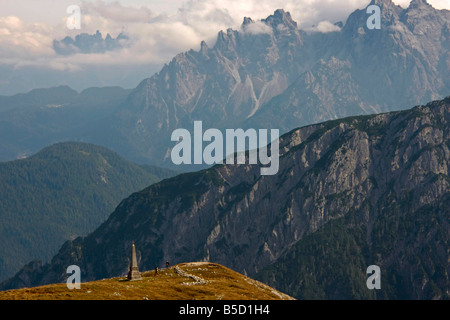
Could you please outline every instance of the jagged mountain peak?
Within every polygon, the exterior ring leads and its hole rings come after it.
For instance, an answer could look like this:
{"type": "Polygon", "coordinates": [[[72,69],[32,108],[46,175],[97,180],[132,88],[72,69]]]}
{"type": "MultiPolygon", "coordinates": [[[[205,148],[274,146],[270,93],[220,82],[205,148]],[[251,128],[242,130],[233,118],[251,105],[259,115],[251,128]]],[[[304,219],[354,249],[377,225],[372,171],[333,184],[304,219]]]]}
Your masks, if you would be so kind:
{"type": "Polygon", "coordinates": [[[229,28],[225,31],[221,30],[218,34],[216,43],[214,47],[214,48],[219,50],[223,52],[223,53],[228,52],[234,52],[236,45],[236,33],[238,33],[238,31],[231,29],[233,28],[229,28]]]}
{"type": "MultiPolygon", "coordinates": [[[[398,13],[399,13],[403,10],[404,10],[401,6],[396,4],[394,1],[390,0],[372,0],[369,5],[378,5],[382,10],[385,9],[385,10],[388,9],[393,10],[398,13]]],[[[428,5],[427,1],[425,0],[412,0],[411,3],[413,2],[424,3],[428,5]]]]}
{"type": "Polygon", "coordinates": [[[391,0],[373,0],[370,3],[370,5],[389,6],[395,6],[394,2],[391,0]]]}
{"type": "Polygon", "coordinates": [[[208,53],[209,48],[205,41],[203,40],[202,39],[200,47],[200,51],[199,52],[205,55],[206,55],[207,51],[208,53]]]}
{"type": "Polygon", "coordinates": [[[281,24],[285,26],[294,29],[298,29],[297,24],[292,18],[290,12],[286,11],[282,9],[279,9],[275,10],[274,14],[269,16],[265,19],[262,19],[261,21],[275,28],[279,25],[281,24]]]}
{"type": "MultiPolygon", "coordinates": [[[[381,28],[387,30],[394,25],[394,31],[398,32],[402,29],[398,24],[405,24],[409,30],[413,30],[419,23],[426,24],[432,23],[435,24],[445,24],[445,10],[440,10],[436,9],[425,0],[412,0],[407,8],[403,8],[395,3],[391,0],[372,0],[368,6],[373,5],[379,6],[381,10],[381,22],[383,27],[390,27],[388,28],[381,28]],[[433,16],[431,18],[426,16],[433,16]]],[[[366,7],[353,12],[349,17],[343,28],[343,32],[346,34],[359,34],[364,36],[367,31],[366,23],[370,13],[366,11],[366,7]]],[[[436,28],[432,27],[427,29],[433,30],[436,28]]]]}
{"type": "Polygon", "coordinates": [[[245,26],[249,24],[253,23],[255,22],[251,19],[253,18],[248,17],[244,17],[242,25],[245,26]]]}
{"type": "Polygon", "coordinates": [[[435,8],[425,0],[412,0],[408,7],[409,8],[404,9],[403,14],[408,15],[418,15],[423,16],[429,14],[436,16],[440,15],[441,11],[442,12],[446,10],[440,10],[435,8]]]}
{"type": "MultiPolygon", "coordinates": [[[[382,19],[385,21],[391,21],[393,16],[397,20],[403,9],[401,6],[397,5],[391,0],[372,0],[368,6],[375,5],[380,7],[381,11],[382,19]]],[[[366,21],[368,17],[368,13],[366,11],[366,7],[362,8],[362,9],[354,11],[349,17],[347,23],[352,21],[355,16],[359,18],[358,20],[366,21]]]]}
{"type": "MultiPolygon", "coordinates": [[[[446,24],[450,21],[450,16],[446,10],[440,10],[436,9],[425,0],[412,0],[408,8],[403,11],[401,15],[401,20],[408,28],[411,32],[418,36],[425,36],[430,40],[432,39],[439,42],[441,41],[440,32],[444,29],[446,24]]],[[[426,47],[431,47],[428,43],[426,47]]]]}
{"type": "MultiPolygon", "coordinates": [[[[178,55],[158,73],[146,80],[134,90],[126,106],[116,118],[121,119],[126,115],[131,119],[127,126],[132,141],[141,141],[147,145],[145,157],[156,163],[170,166],[170,132],[181,126],[191,126],[193,119],[201,119],[204,123],[218,128],[242,126],[250,118],[259,126],[265,123],[289,130],[294,126],[336,118],[342,116],[387,111],[393,106],[405,106],[422,103],[447,95],[449,86],[447,48],[450,20],[448,11],[436,10],[426,4],[426,9],[402,8],[389,0],[374,0],[381,8],[381,30],[372,30],[366,26],[371,13],[364,8],[357,10],[350,15],[340,32],[309,34],[298,28],[290,13],[282,9],[276,10],[266,18],[258,20],[243,16],[242,26],[237,29],[224,29],[218,33],[216,43],[208,46],[202,41],[199,52],[192,50],[178,55]],[[163,136],[159,145],[149,143],[148,134],[163,136]],[[310,70],[314,75],[306,82],[296,80],[305,78],[310,70]],[[330,57],[335,57],[343,63],[335,63],[330,57]]],[[[131,144],[134,153],[140,154],[142,148],[136,143],[131,144]]]]}
{"type": "Polygon", "coordinates": [[[428,0],[412,0],[410,3],[409,8],[414,8],[426,6],[432,6],[426,1],[428,0]]]}

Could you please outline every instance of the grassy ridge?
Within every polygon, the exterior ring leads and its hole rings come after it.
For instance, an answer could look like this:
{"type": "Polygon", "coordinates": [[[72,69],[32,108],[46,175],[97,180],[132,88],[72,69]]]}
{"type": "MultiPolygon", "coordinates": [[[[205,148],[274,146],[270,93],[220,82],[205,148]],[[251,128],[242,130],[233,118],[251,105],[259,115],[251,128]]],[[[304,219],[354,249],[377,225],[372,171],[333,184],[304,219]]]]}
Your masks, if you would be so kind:
{"type": "Polygon", "coordinates": [[[218,264],[206,262],[184,263],[166,269],[159,270],[159,274],[155,276],[155,271],[147,271],[142,273],[142,281],[129,281],[124,277],[107,279],[85,283],[81,283],[81,288],[69,290],[65,284],[56,284],[39,287],[5,291],[0,292],[0,300],[148,300],[232,300],[284,300],[292,298],[270,287],[218,264]]]}

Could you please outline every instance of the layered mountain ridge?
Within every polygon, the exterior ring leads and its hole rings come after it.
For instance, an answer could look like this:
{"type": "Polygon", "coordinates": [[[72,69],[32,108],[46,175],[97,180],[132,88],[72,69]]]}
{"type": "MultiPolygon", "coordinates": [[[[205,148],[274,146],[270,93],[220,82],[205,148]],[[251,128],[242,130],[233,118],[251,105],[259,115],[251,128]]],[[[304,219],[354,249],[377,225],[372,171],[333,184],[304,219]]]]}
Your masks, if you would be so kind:
{"type": "Polygon", "coordinates": [[[25,158],[52,144],[71,141],[88,142],[84,137],[86,132],[101,125],[105,119],[114,112],[119,104],[123,102],[131,91],[118,87],[88,88],[79,93],[66,85],[53,88],[43,89],[36,89],[24,94],[19,94],[11,96],[0,96],[0,161],[7,161],[25,158]]]}
{"type": "Polygon", "coordinates": [[[171,140],[171,133],[178,128],[191,128],[195,120],[203,120],[204,127],[225,128],[250,128],[279,129],[284,133],[301,126],[349,116],[400,110],[446,97],[450,92],[450,11],[435,9],[425,1],[413,0],[405,10],[390,0],[375,0],[370,3],[381,7],[381,29],[369,30],[366,25],[369,15],[364,7],[352,13],[339,31],[325,33],[301,31],[289,12],[279,9],[265,19],[257,21],[245,16],[239,30],[227,29],[218,33],[216,43],[210,48],[203,40],[198,51],[192,50],[178,54],[156,74],[144,80],[131,92],[117,89],[118,95],[113,100],[107,91],[97,93],[111,107],[102,109],[103,115],[90,114],[92,108],[75,108],[76,116],[90,120],[68,128],[57,123],[39,125],[42,118],[64,110],[42,110],[29,124],[33,134],[25,137],[19,131],[24,129],[15,122],[22,110],[2,112],[2,100],[0,96],[0,110],[3,119],[1,127],[8,128],[7,137],[13,132],[19,132],[14,144],[0,141],[3,152],[8,158],[37,151],[29,149],[36,143],[41,147],[63,139],[88,142],[105,146],[135,162],[171,167],[170,152],[174,145],[171,140]]]}
{"type": "Polygon", "coordinates": [[[110,150],[96,145],[71,142],[65,142],[52,145],[26,159],[0,163],[0,281],[7,279],[20,270],[23,265],[33,259],[49,260],[67,239],[73,239],[80,235],[86,235],[100,225],[123,198],[132,193],[175,173],[156,167],[140,166],[126,160],[110,150]]]}
{"type": "Polygon", "coordinates": [[[185,174],[159,182],[123,200],[105,223],[87,237],[66,242],[49,264],[31,263],[13,278],[2,284],[2,289],[65,281],[65,269],[72,264],[81,266],[83,282],[126,273],[129,262],[127,256],[132,240],[137,244],[140,268],[151,269],[165,261],[179,262],[196,260],[217,262],[250,276],[256,276],[297,298],[331,298],[432,299],[449,297],[448,264],[448,216],[450,205],[449,181],[450,136],[449,125],[450,97],[405,111],[346,118],[295,129],[280,138],[280,172],[273,176],[261,176],[258,165],[218,165],[207,170],[185,174]],[[382,269],[383,289],[375,292],[366,288],[366,267],[376,264],[382,269]],[[304,257],[296,262],[296,256],[304,257]]]}
{"type": "Polygon", "coordinates": [[[140,83],[110,123],[120,122],[123,126],[113,135],[130,143],[122,146],[128,154],[155,162],[170,165],[170,134],[175,128],[190,128],[194,120],[202,120],[205,126],[220,128],[278,128],[285,132],[301,126],[347,116],[399,110],[447,96],[450,91],[450,59],[448,45],[450,38],[450,12],[446,10],[436,10],[425,1],[412,1],[409,7],[404,9],[389,0],[378,0],[371,3],[380,6],[382,21],[380,30],[369,30],[366,25],[369,15],[365,9],[357,10],[351,14],[340,31],[327,33],[311,33],[300,30],[289,13],[281,9],[275,11],[272,16],[257,22],[246,16],[239,30],[228,29],[219,33],[215,44],[211,49],[203,41],[199,51],[192,50],[178,55],[158,73],[140,83]],[[149,143],[149,137],[160,137],[159,141],[149,143]]]}

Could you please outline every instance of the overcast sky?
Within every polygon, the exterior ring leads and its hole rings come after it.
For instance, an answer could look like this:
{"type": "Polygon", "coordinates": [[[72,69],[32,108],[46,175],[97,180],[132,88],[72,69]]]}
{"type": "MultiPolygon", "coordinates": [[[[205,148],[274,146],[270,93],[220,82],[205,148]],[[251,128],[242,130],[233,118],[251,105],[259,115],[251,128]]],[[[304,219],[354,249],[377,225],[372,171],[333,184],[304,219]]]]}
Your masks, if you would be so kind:
{"type": "MultiPolygon", "coordinates": [[[[230,27],[238,29],[245,15],[255,20],[265,18],[279,8],[289,11],[301,28],[308,29],[325,21],[331,22],[344,21],[352,11],[366,7],[371,0],[201,0],[121,0],[117,1],[105,0],[0,0],[0,71],[5,67],[18,72],[27,68],[47,68],[57,72],[76,73],[88,72],[93,67],[109,66],[138,68],[144,64],[148,69],[148,76],[157,71],[176,54],[191,48],[198,50],[202,40],[213,46],[219,31],[230,27]],[[53,47],[53,40],[82,33],[94,34],[97,29],[105,36],[109,32],[113,38],[121,32],[127,33],[131,41],[125,48],[98,54],[76,54],[68,56],[57,55],[53,47]],[[81,30],[69,30],[66,26],[68,15],[65,10],[71,5],[78,5],[81,9],[81,30]]],[[[428,0],[437,9],[450,8],[450,0],[428,0]]],[[[0,73],[0,94],[6,94],[1,89],[2,84],[9,83],[13,80],[3,78],[0,73]]],[[[409,4],[409,0],[396,0],[395,3],[404,6],[409,4]]]]}

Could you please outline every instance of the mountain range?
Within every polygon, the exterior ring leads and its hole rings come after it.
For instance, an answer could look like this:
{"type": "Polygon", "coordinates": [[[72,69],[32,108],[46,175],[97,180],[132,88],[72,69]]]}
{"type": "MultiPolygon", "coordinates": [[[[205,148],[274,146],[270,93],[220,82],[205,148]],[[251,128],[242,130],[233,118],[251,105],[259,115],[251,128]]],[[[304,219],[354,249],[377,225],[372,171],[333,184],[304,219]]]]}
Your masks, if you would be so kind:
{"type": "MultiPolygon", "coordinates": [[[[15,239],[13,232],[31,233],[28,228],[51,226],[61,218],[64,225],[77,216],[83,226],[95,216],[101,218],[82,231],[61,230],[60,238],[51,240],[57,246],[68,239],[50,261],[32,260],[13,277],[0,284],[0,290],[65,282],[67,266],[75,264],[82,269],[82,282],[113,277],[127,273],[131,242],[137,243],[139,267],[149,271],[165,262],[212,261],[264,282],[296,299],[449,299],[449,234],[450,190],[449,186],[450,36],[450,11],[435,9],[424,0],[412,0],[408,8],[397,6],[390,0],[374,0],[370,3],[381,8],[381,29],[368,29],[366,22],[370,16],[365,8],[352,13],[344,23],[336,23],[332,32],[312,32],[299,29],[289,12],[279,9],[265,19],[256,21],[246,16],[239,30],[220,31],[213,47],[202,42],[198,51],[192,50],[177,55],[157,73],[144,80],[132,91],[117,87],[87,89],[79,93],[66,86],[37,90],[13,96],[0,96],[0,161],[25,158],[0,164],[1,183],[5,199],[0,214],[6,214],[4,230],[0,234],[15,239]],[[173,172],[150,165],[175,168],[170,156],[173,145],[171,134],[177,128],[191,129],[195,120],[202,120],[204,128],[281,129],[279,174],[262,177],[259,165],[219,165],[174,176],[173,172]],[[367,268],[372,265],[380,266],[382,290],[371,290],[366,286],[367,268]],[[101,199],[88,192],[100,192],[112,207],[100,215],[94,212],[101,199]],[[118,178],[107,188],[105,174],[117,154],[122,156],[109,174],[118,178]],[[68,145],[63,144],[29,157],[43,147],[62,141],[79,141],[68,145]],[[69,182],[77,184],[78,196],[62,190],[69,182]],[[107,151],[79,142],[89,142],[115,151],[114,157],[107,151]],[[122,182],[131,187],[120,194],[114,193],[122,182]],[[157,174],[169,178],[158,182],[145,177],[157,174]],[[73,198],[82,210],[73,215],[73,198]],[[49,195],[66,199],[56,205],[49,195]],[[86,178],[87,185],[80,184],[79,177],[86,178]]],[[[4,244],[5,249],[26,252],[20,246],[29,246],[34,235],[23,243],[4,244]]],[[[46,245],[47,234],[36,236],[35,251],[46,245]]],[[[16,270],[27,260],[44,258],[28,255],[15,262],[16,270]]],[[[175,167],[192,171],[192,167],[175,167]]]]}
{"type": "Polygon", "coordinates": [[[11,96],[0,96],[0,161],[5,161],[24,158],[36,153],[47,146],[60,142],[70,141],[88,142],[83,140],[83,133],[98,125],[110,114],[114,112],[117,105],[124,101],[130,91],[117,87],[89,88],[79,93],[67,86],[60,86],[56,88],[36,89],[24,94],[18,94],[11,96]]]}
{"type": "Polygon", "coordinates": [[[67,241],[49,264],[31,262],[13,278],[2,283],[1,289],[16,288],[65,281],[67,266],[75,264],[82,269],[82,282],[125,274],[129,264],[128,254],[132,241],[136,243],[139,268],[150,270],[168,260],[174,263],[186,261],[212,261],[261,280],[296,298],[311,299],[441,299],[449,297],[449,244],[450,180],[448,175],[450,159],[450,97],[404,111],[345,118],[299,128],[280,137],[280,173],[272,176],[260,176],[259,165],[218,165],[202,171],[182,174],[152,185],[124,199],[104,223],[87,236],[67,241]],[[366,268],[375,264],[381,268],[381,290],[369,290],[366,285],[366,268]]]}
{"type": "Polygon", "coordinates": [[[139,190],[164,178],[175,175],[174,172],[149,166],[140,166],[121,157],[116,153],[97,145],[69,142],[64,142],[47,147],[29,158],[0,163],[0,281],[10,277],[20,270],[22,266],[34,259],[49,260],[67,239],[73,239],[81,235],[86,235],[100,225],[123,198],[139,190]]]}
{"type": "Polygon", "coordinates": [[[7,160],[38,151],[32,149],[35,144],[40,148],[51,143],[68,140],[89,142],[107,147],[135,162],[171,167],[170,152],[174,145],[171,140],[171,133],[178,128],[191,128],[195,120],[203,121],[204,127],[223,128],[273,128],[285,133],[297,127],[348,116],[400,110],[446,97],[450,91],[450,10],[436,10],[424,0],[413,0],[407,9],[397,6],[390,0],[374,0],[370,3],[381,8],[381,29],[367,29],[367,21],[370,16],[365,8],[353,12],[338,31],[325,33],[300,30],[288,11],[279,9],[265,19],[255,21],[246,16],[239,30],[228,29],[218,33],[216,42],[211,48],[203,41],[198,51],[191,50],[177,55],[157,73],[142,81],[134,90],[112,89],[97,89],[96,96],[103,107],[101,117],[96,113],[97,103],[81,100],[83,93],[79,94],[76,105],[71,104],[49,103],[65,107],[48,110],[49,102],[40,104],[26,113],[26,129],[16,122],[24,113],[20,107],[3,113],[2,101],[7,97],[0,97],[1,128],[8,130],[0,136],[9,138],[0,142],[2,159],[7,160]],[[56,113],[73,117],[75,112],[74,122],[47,122],[56,113]],[[21,131],[34,133],[24,137],[21,131]]]}
{"type": "Polygon", "coordinates": [[[203,41],[199,51],[192,50],[178,55],[158,73],[140,83],[128,97],[123,105],[108,123],[111,127],[101,130],[111,138],[101,142],[112,148],[112,142],[120,139],[128,142],[120,147],[134,157],[160,164],[170,163],[171,133],[175,128],[191,128],[194,120],[202,120],[204,127],[223,128],[279,128],[283,134],[297,127],[348,116],[399,110],[446,97],[450,91],[450,10],[437,10],[422,0],[413,0],[407,9],[395,5],[391,0],[378,0],[371,3],[380,6],[382,18],[381,29],[369,30],[365,24],[369,17],[365,9],[356,11],[350,15],[340,31],[327,33],[308,33],[299,29],[289,13],[281,9],[265,19],[256,22],[246,16],[240,29],[220,31],[214,46],[210,48],[203,41]],[[149,139],[157,136],[161,139],[149,139]],[[122,124],[119,128],[114,123],[122,124]]]}
{"type": "Polygon", "coordinates": [[[85,53],[102,53],[122,47],[122,43],[120,42],[125,42],[129,38],[121,32],[114,40],[108,32],[104,40],[101,33],[97,30],[95,34],[91,35],[84,33],[77,35],[74,39],[68,36],[61,41],[55,40],[53,42],[53,47],[56,53],[62,55],[68,55],[75,54],[80,52],[85,53]]]}

